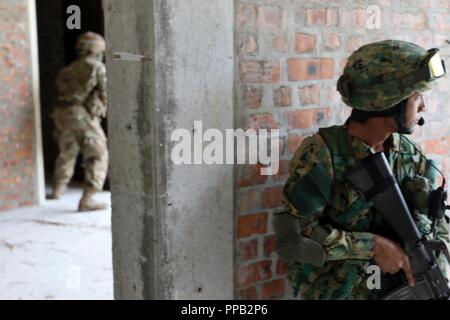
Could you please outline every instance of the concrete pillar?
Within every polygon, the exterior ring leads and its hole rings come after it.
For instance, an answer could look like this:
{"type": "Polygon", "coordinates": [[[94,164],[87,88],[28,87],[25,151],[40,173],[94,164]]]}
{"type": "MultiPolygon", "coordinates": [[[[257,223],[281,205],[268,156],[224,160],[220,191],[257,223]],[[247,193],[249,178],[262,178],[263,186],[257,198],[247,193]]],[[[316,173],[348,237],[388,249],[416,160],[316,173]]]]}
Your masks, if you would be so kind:
{"type": "Polygon", "coordinates": [[[108,44],[107,54],[111,164],[110,168],[113,210],[113,256],[116,299],[232,299],[234,286],[233,241],[233,166],[174,166],[170,157],[174,143],[170,142],[172,131],[178,128],[193,130],[194,121],[201,120],[205,129],[216,128],[223,131],[233,127],[233,27],[234,5],[231,0],[153,0],[105,0],[106,37],[108,44]],[[140,62],[113,59],[114,52],[130,52],[144,55],[152,60],[140,62]]]}

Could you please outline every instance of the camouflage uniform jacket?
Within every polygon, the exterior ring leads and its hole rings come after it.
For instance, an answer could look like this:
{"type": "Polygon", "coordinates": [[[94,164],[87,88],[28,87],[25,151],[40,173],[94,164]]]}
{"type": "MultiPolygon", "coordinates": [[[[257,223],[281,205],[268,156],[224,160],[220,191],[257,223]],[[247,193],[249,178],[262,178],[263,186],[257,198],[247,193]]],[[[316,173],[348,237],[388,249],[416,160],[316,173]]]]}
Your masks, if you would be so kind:
{"type": "MultiPolygon", "coordinates": [[[[305,263],[289,263],[289,277],[293,284],[295,295],[300,294],[301,299],[378,299],[384,294],[383,290],[368,290],[367,279],[371,274],[367,274],[367,267],[373,264],[373,240],[374,234],[384,235],[385,227],[380,216],[371,208],[371,204],[356,192],[343,176],[344,172],[354,163],[355,159],[361,159],[375,152],[369,146],[359,139],[348,135],[346,126],[338,126],[325,129],[312,137],[306,138],[292,160],[290,167],[290,176],[284,188],[284,200],[287,211],[298,217],[303,236],[319,242],[326,252],[326,261],[324,267],[318,267],[305,263]],[[295,197],[295,201],[289,201],[287,195],[295,184],[301,187],[295,197]],[[345,141],[347,147],[341,147],[345,141]],[[330,151],[330,143],[334,150],[330,151]]],[[[417,195],[421,192],[405,192],[403,186],[407,185],[411,178],[428,176],[430,184],[434,190],[438,180],[427,172],[430,170],[427,160],[408,137],[393,133],[388,140],[389,151],[385,153],[405,195],[417,195]]],[[[429,233],[431,223],[426,214],[426,210],[413,210],[414,217],[420,231],[425,234],[429,233]]],[[[448,243],[449,239],[447,224],[443,221],[438,221],[437,232],[434,236],[448,243]]],[[[441,267],[447,272],[447,263],[441,260],[441,267]]]]}
{"type": "Polygon", "coordinates": [[[96,58],[89,56],[85,56],[78,59],[60,72],[57,78],[56,82],[58,90],[58,106],[62,107],[69,106],[84,106],[91,115],[95,117],[106,117],[106,69],[104,64],[96,58]]]}

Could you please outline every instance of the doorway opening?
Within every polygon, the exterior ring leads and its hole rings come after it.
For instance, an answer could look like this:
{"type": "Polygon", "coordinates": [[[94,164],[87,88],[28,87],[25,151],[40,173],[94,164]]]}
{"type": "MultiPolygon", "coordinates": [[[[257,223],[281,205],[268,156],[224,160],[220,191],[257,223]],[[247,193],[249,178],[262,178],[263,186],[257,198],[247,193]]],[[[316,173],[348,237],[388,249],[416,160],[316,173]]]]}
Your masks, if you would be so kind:
{"type": "MultiPolygon", "coordinates": [[[[51,115],[57,99],[55,81],[56,76],[61,69],[72,62],[76,59],[75,44],[79,36],[85,32],[92,31],[104,36],[104,18],[102,4],[102,0],[68,0],[58,1],[36,0],[39,52],[41,107],[41,114],[43,145],[45,178],[47,185],[51,185],[53,179],[53,175],[55,164],[58,154],[58,147],[54,135],[54,124],[51,115]],[[66,26],[66,21],[69,16],[66,12],[67,8],[72,5],[76,5],[80,7],[81,11],[81,29],[69,30],[66,26]]],[[[74,177],[72,181],[76,184],[81,184],[84,179],[83,161],[80,154],[77,161],[74,177]]],[[[106,121],[102,121],[103,128],[107,133],[106,121]]],[[[109,182],[105,182],[105,189],[109,190],[109,182]]]]}
{"type": "MultiPolygon", "coordinates": [[[[113,299],[112,245],[111,232],[111,209],[89,213],[80,213],[76,210],[83,190],[75,184],[60,200],[44,201],[40,207],[24,208],[3,213],[0,217],[0,254],[2,258],[0,277],[0,299],[20,300],[25,299],[87,300],[113,299]]],[[[55,161],[58,154],[58,147],[54,138],[54,125],[51,117],[56,101],[55,77],[60,70],[75,59],[74,45],[79,35],[88,31],[104,34],[102,0],[60,0],[56,1],[42,0],[31,0],[36,2],[37,34],[38,45],[39,59],[40,77],[41,117],[46,180],[48,186],[52,181],[55,161]],[[67,30],[66,25],[66,7],[76,4],[81,8],[82,30],[67,30]]],[[[83,163],[81,157],[77,164],[74,180],[80,183],[84,180],[83,163]]],[[[110,204],[110,192],[103,192],[95,196],[97,200],[110,204]]]]}

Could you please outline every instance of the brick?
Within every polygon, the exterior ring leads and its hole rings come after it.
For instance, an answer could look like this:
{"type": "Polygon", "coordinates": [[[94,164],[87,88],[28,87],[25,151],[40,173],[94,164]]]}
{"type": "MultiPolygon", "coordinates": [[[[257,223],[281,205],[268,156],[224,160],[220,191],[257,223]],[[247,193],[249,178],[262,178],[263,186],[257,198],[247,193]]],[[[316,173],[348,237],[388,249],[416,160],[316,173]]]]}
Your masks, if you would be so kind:
{"type": "Polygon", "coordinates": [[[277,263],[276,272],[278,276],[282,276],[287,274],[288,272],[288,266],[286,262],[280,259],[278,259],[277,263]]]}
{"type": "Polygon", "coordinates": [[[295,51],[298,53],[304,53],[313,51],[316,47],[316,36],[308,34],[300,33],[296,33],[296,40],[295,51]]]}
{"type": "Polygon", "coordinates": [[[340,23],[341,27],[348,28],[366,28],[367,24],[367,10],[365,9],[355,9],[351,10],[345,9],[341,9],[340,14],[340,23]]]}
{"type": "Polygon", "coordinates": [[[313,80],[328,79],[332,79],[334,76],[334,71],[335,63],[334,59],[325,58],[321,59],[288,59],[288,66],[289,80],[292,81],[313,80]]]}
{"type": "Polygon", "coordinates": [[[237,203],[239,213],[248,213],[253,212],[259,210],[262,206],[262,193],[254,190],[249,190],[251,191],[240,191],[238,195],[238,205],[237,203]]]}
{"type": "Polygon", "coordinates": [[[293,134],[288,136],[288,152],[292,154],[296,152],[301,145],[304,139],[304,137],[299,135],[293,134]]]}
{"type": "Polygon", "coordinates": [[[392,0],[380,0],[378,1],[381,6],[390,7],[392,7],[392,0]]]}
{"type": "Polygon", "coordinates": [[[240,287],[242,287],[253,284],[259,281],[260,277],[257,264],[252,264],[250,265],[243,265],[239,267],[237,275],[237,282],[240,287]]]}
{"type": "Polygon", "coordinates": [[[307,9],[306,12],[306,22],[307,26],[336,26],[338,21],[338,14],[337,9],[331,8],[321,8],[317,9],[307,9]]]}
{"type": "Polygon", "coordinates": [[[26,201],[21,201],[18,203],[19,207],[30,207],[34,205],[34,202],[31,200],[24,200],[26,201]]]}
{"type": "Polygon", "coordinates": [[[278,7],[258,6],[257,9],[257,14],[256,23],[257,27],[279,28],[283,26],[284,18],[285,15],[282,9],[278,7]]]}
{"type": "Polygon", "coordinates": [[[282,199],[283,191],[281,187],[276,187],[272,188],[269,188],[264,191],[263,198],[263,202],[264,208],[269,209],[280,207],[282,204],[282,199]]]}
{"type": "Polygon", "coordinates": [[[446,138],[430,140],[425,141],[425,152],[428,153],[439,155],[445,155],[449,154],[450,148],[450,137],[446,137],[446,138]]]}
{"type": "Polygon", "coordinates": [[[288,46],[288,42],[285,36],[283,35],[278,35],[272,38],[272,45],[274,49],[278,52],[283,53],[287,53],[289,49],[288,46]]]}
{"type": "Polygon", "coordinates": [[[430,13],[430,18],[428,22],[429,24],[429,28],[434,31],[449,31],[450,29],[450,14],[446,13],[430,13]]]}
{"type": "Polygon", "coordinates": [[[245,261],[250,260],[257,258],[258,254],[258,241],[259,240],[255,239],[254,240],[243,242],[240,243],[239,249],[240,255],[240,259],[245,261]]]}
{"type": "Polygon", "coordinates": [[[262,299],[265,300],[269,300],[283,296],[285,293],[285,282],[283,279],[281,279],[273,281],[263,284],[262,293],[262,299]]]}
{"type": "Polygon", "coordinates": [[[255,165],[249,165],[243,166],[243,167],[240,171],[239,181],[238,184],[239,187],[245,187],[257,185],[266,183],[268,178],[265,176],[261,175],[262,164],[257,164],[255,165]]]}
{"type": "Polygon", "coordinates": [[[316,126],[322,126],[326,125],[331,116],[331,109],[327,108],[320,108],[322,109],[299,110],[300,111],[287,112],[285,114],[290,128],[299,129],[305,129],[316,126]]]}
{"type": "Polygon", "coordinates": [[[255,129],[255,130],[266,129],[278,129],[278,125],[274,119],[272,114],[268,113],[264,113],[266,114],[256,114],[249,117],[247,123],[248,128],[255,129]]]}
{"type": "Polygon", "coordinates": [[[316,84],[299,88],[300,105],[304,105],[312,104],[319,105],[320,103],[320,85],[316,84]]]}
{"type": "Polygon", "coordinates": [[[349,38],[346,48],[347,52],[353,52],[360,48],[363,44],[363,38],[359,36],[353,36],[349,38]]]}
{"type": "Polygon", "coordinates": [[[275,253],[276,245],[276,236],[268,236],[270,237],[266,237],[264,241],[264,256],[270,256],[274,251],[275,253]]]}
{"type": "Polygon", "coordinates": [[[1,205],[0,206],[0,212],[7,211],[12,209],[15,207],[11,204],[3,204],[1,205]]]}
{"type": "Polygon", "coordinates": [[[283,86],[279,88],[277,88],[274,92],[274,105],[278,107],[287,107],[292,105],[292,91],[291,87],[287,86],[283,86]]]}
{"type": "Polygon", "coordinates": [[[279,163],[279,171],[276,175],[272,177],[274,181],[284,181],[288,179],[289,173],[289,167],[290,161],[286,160],[281,160],[279,163]]]}
{"type": "Polygon", "coordinates": [[[260,280],[266,280],[271,278],[272,276],[272,271],[271,267],[272,265],[272,261],[268,260],[267,260],[259,263],[258,267],[259,267],[260,280]]]}
{"type": "Polygon", "coordinates": [[[258,300],[258,294],[256,288],[257,287],[251,286],[253,287],[246,288],[239,291],[239,298],[242,300],[251,300],[253,301],[258,300]]]}
{"type": "Polygon", "coordinates": [[[268,214],[266,213],[261,213],[257,214],[242,216],[238,217],[237,235],[238,239],[246,238],[247,237],[258,234],[264,234],[267,232],[268,214]]]}
{"type": "Polygon", "coordinates": [[[334,50],[339,49],[341,45],[341,41],[339,35],[335,33],[325,33],[323,36],[324,44],[325,48],[329,50],[334,50]]]}
{"type": "Polygon", "coordinates": [[[448,0],[428,0],[428,6],[429,8],[440,9],[445,9],[449,8],[449,4],[448,0]]]}
{"type": "Polygon", "coordinates": [[[252,87],[247,87],[246,94],[246,104],[249,108],[254,109],[259,109],[261,106],[262,101],[263,97],[263,90],[262,88],[252,87]]]}
{"type": "Polygon", "coordinates": [[[32,150],[23,149],[21,150],[16,150],[14,153],[14,157],[20,159],[27,159],[31,157],[32,155],[32,150]]]}
{"type": "Polygon", "coordinates": [[[237,277],[238,285],[241,287],[248,286],[260,281],[268,280],[272,277],[272,273],[271,266],[272,262],[269,260],[265,260],[265,261],[254,263],[247,265],[242,265],[239,267],[237,277]]]}
{"type": "Polygon", "coordinates": [[[238,6],[237,19],[236,17],[237,25],[241,28],[251,28],[255,27],[256,19],[256,7],[253,5],[247,5],[239,4],[238,6]]]}
{"type": "Polygon", "coordinates": [[[395,27],[411,29],[416,30],[421,30],[425,29],[427,22],[427,18],[425,13],[417,14],[406,13],[402,12],[404,13],[394,13],[393,15],[393,19],[394,25],[395,27]]]}
{"type": "Polygon", "coordinates": [[[244,37],[241,44],[241,51],[247,54],[249,54],[256,53],[258,50],[258,43],[256,37],[253,35],[248,35],[244,37]]]}
{"type": "Polygon", "coordinates": [[[280,61],[247,61],[240,63],[240,74],[242,77],[244,82],[251,83],[275,83],[280,81],[280,61]]]}

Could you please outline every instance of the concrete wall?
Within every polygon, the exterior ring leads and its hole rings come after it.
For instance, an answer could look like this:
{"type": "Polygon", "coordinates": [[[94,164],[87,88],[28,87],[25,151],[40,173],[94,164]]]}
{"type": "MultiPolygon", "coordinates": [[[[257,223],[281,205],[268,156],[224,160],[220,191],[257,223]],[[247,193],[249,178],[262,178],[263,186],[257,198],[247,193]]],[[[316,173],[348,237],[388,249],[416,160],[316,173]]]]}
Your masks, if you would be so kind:
{"type": "Polygon", "coordinates": [[[113,211],[113,250],[116,299],[226,299],[233,298],[233,168],[224,166],[174,166],[169,158],[174,144],[169,141],[174,128],[185,128],[191,131],[195,120],[202,120],[205,128],[233,129],[233,2],[228,0],[205,1],[201,0],[155,0],[117,1],[105,1],[107,49],[110,109],[109,119],[111,158],[111,176],[113,211]],[[141,53],[153,60],[145,62],[128,62],[111,59],[114,51],[141,53]]]}
{"type": "MultiPolygon", "coordinates": [[[[274,251],[275,240],[272,227],[272,214],[281,208],[282,188],[287,178],[287,168],[290,160],[304,138],[322,127],[345,122],[350,110],[344,106],[336,89],[336,83],[350,53],[366,43],[386,39],[396,39],[412,41],[428,48],[444,46],[444,56],[448,58],[448,46],[444,41],[449,38],[450,24],[450,10],[448,1],[416,1],[374,0],[346,1],[342,0],[324,1],[282,0],[278,1],[260,0],[238,0],[236,4],[236,44],[238,71],[236,118],[238,127],[248,128],[279,128],[281,132],[281,162],[279,175],[267,178],[259,175],[258,167],[250,166],[238,172],[237,183],[238,187],[235,191],[237,221],[236,264],[238,299],[275,299],[292,298],[291,284],[286,280],[286,267],[274,251]],[[380,23],[378,29],[376,13],[379,13],[380,23]]],[[[433,94],[427,116],[427,124],[414,138],[424,146],[426,151],[440,160],[446,172],[450,173],[450,130],[447,122],[450,112],[448,101],[449,95],[449,79],[440,82],[433,94]]]]}
{"type": "Polygon", "coordinates": [[[43,180],[39,112],[37,51],[34,2],[25,0],[0,0],[0,211],[19,207],[35,205],[43,198],[43,180]]]}

